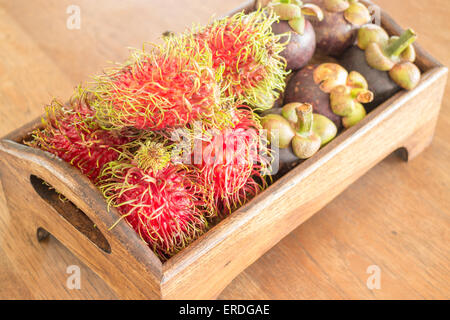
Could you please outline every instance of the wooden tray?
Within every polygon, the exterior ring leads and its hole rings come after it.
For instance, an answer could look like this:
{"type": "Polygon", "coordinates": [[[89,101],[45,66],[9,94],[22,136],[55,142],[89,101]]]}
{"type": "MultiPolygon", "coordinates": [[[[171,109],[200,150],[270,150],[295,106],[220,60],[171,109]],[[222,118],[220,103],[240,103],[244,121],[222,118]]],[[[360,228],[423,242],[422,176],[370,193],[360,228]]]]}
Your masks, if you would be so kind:
{"type": "MultiPolygon", "coordinates": [[[[38,250],[39,242],[50,233],[61,242],[104,280],[121,298],[180,299],[214,298],[225,288],[230,281],[289,233],[323,207],[354,181],[396,149],[407,160],[411,160],[427,147],[432,140],[447,78],[447,69],[417,45],[417,64],[423,73],[421,83],[411,92],[400,92],[370,113],[362,122],[341,134],[312,158],[304,162],[281,178],[260,195],[225,219],[184,250],[163,264],[126,223],[120,223],[109,232],[108,228],[121,216],[114,208],[110,213],[102,196],[95,186],[75,168],[48,153],[28,147],[22,144],[28,133],[41,124],[39,119],[9,134],[0,141],[0,175],[11,218],[20,220],[23,226],[22,232],[15,239],[25,251],[38,250]],[[42,181],[46,182],[65,196],[69,200],[61,203],[55,191],[45,186],[42,181]]],[[[387,14],[382,12],[382,25],[389,33],[398,35],[403,31],[387,14]]],[[[236,11],[255,9],[254,1],[250,1],[236,11]]]]}

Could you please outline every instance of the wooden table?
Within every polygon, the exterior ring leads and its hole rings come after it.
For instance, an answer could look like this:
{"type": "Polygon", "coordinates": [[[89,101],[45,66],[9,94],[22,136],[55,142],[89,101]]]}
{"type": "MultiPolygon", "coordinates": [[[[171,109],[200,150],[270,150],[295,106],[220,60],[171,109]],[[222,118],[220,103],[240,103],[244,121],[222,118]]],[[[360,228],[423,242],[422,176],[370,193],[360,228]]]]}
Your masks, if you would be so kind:
{"type": "MultiPolygon", "coordinates": [[[[411,163],[405,163],[394,155],[388,157],[307,222],[293,232],[235,279],[218,298],[225,299],[420,299],[450,298],[450,101],[450,85],[448,85],[434,142],[431,147],[411,163]],[[379,266],[381,273],[381,288],[372,290],[367,287],[368,266],[379,266]]],[[[128,1],[110,0],[91,1],[87,0],[0,0],[0,136],[40,115],[43,107],[54,96],[64,99],[69,96],[74,86],[100,71],[107,61],[123,61],[127,54],[127,47],[139,47],[143,41],[156,39],[165,30],[180,31],[193,22],[206,23],[214,13],[221,14],[237,6],[241,0],[132,0],[128,1]],[[67,7],[74,4],[81,8],[81,29],[70,30],[66,27],[67,7]]],[[[43,244],[45,253],[37,259],[24,256],[14,243],[14,236],[20,233],[20,221],[10,221],[2,192],[0,192],[0,298],[48,299],[117,298],[110,288],[54,238],[43,244]],[[66,268],[70,265],[81,266],[82,290],[69,290],[66,286],[67,275],[66,268]]],[[[444,64],[450,65],[450,2],[446,0],[377,0],[378,4],[385,8],[401,25],[413,27],[419,35],[419,42],[444,64]]]]}

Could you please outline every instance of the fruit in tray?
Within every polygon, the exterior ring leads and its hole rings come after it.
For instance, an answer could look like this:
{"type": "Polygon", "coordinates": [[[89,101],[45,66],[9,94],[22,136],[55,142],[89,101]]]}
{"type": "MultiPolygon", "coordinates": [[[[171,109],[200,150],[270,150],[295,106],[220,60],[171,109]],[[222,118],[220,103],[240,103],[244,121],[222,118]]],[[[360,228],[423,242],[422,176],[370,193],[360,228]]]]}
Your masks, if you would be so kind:
{"type": "Polygon", "coordinates": [[[375,97],[374,101],[368,105],[368,110],[370,111],[402,89],[410,90],[416,87],[420,80],[421,76],[420,70],[414,63],[416,57],[414,48],[412,44],[416,39],[416,35],[413,30],[409,29],[404,32],[400,37],[396,36],[389,37],[385,30],[376,25],[369,24],[361,28],[358,32],[357,45],[349,49],[340,57],[339,62],[348,69],[355,70],[361,73],[368,81],[370,90],[374,93],[375,97]]]}
{"type": "Polygon", "coordinates": [[[416,85],[421,74],[413,63],[415,54],[411,44],[416,35],[410,30],[400,37],[388,37],[382,28],[366,25],[358,31],[358,46],[347,51],[342,59],[349,68],[330,62],[304,66],[309,62],[315,50],[313,24],[318,34],[317,44],[337,55],[351,44],[356,29],[367,20],[367,9],[356,0],[315,0],[325,9],[324,26],[313,21],[323,18],[319,6],[295,0],[278,0],[267,7],[248,14],[241,13],[221,19],[209,25],[188,30],[182,34],[165,34],[160,45],[149,45],[133,52],[128,62],[108,70],[85,88],[78,88],[73,98],[64,106],[54,102],[48,109],[42,128],[34,131],[28,145],[48,151],[73,165],[94,182],[102,192],[109,205],[115,207],[127,222],[162,260],[168,259],[216,223],[250,200],[268,185],[266,177],[271,171],[271,159],[277,156],[284,171],[312,156],[335,137],[341,129],[353,127],[366,116],[364,104],[373,101],[372,85],[387,79],[389,83],[374,89],[383,100],[393,91],[388,89],[391,84],[409,89],[416,85]],[[288,69],[302,68],[287,79],[288,69]],[[179,136],[188,136],[187,140],[179,141],[179,136]],[[313,16],[310,23],[304,15],[313,16]],[[267,142],[262,128],[267,131],[267,142]]]}
{"type": "Polygon", "coordinates": [[[160,258],[164,260],[182,249],[207,229],[207,221],[205,217],[211,212],[206,199],[209,192],[201,182],[200,171],[193,168],[171,162],[171,147],[170,142],[153,134],[148,140],[136,143],[137,148],[135,152],[126,151],[121,154],[118,160],[110,162],[105,166],[98,186],[107,200],[109,206],[116,208],[139,235],[160,258]]]}
{"type": "Polygon", "coordinates": [[[215,133],[211,136],[202,138],[200,142],[202,154],[201,161],[192,160],[196,167],[200,170],[203,183],[207,189],[214,210],[211,216],[223,217],[229,214],[255,196],[267,185],[263,177],[266,170],[270,165],[268,157],[264,157],[269,152],[263,145],[261,139],[261,126],[256,115],[247,106],[236,106],[233,112],[232,121],[229,126],[215,133]]]}
{"type": "Polygon", "coordinates": [[[355,39],[358,28],[370,22],[371,18],[369,10],[361,3],[357,0],[308,0],[306,2],[315,4],[322,8],[324,16],[322,22],[313,17],[309,18],[314,28],[316,35],[317,49],[323,54],[333,56],[339,56],[348,48],[352,45],[355,39]]]}
{"type": "Polygon", "coordinates": [[[221,19],[208,26],[193,31],[184,36],[189,38],[193,35],[200,47],[206,47],[211,53],[212,66],[215,72],[225,96],[235,99],[239,102],[260,110],[271,108],[275,100],[279,97],[279,93],[284,90],[285,84],[284,80],[287,74],[285,67],[285,61],[280,54],[285,48],[285,44],[281,40],[281,36],[273,34],[271,26],[277,19],[277,15],[259,10],[246,15],[242,13],[229,17],[221,19]]]}
{"type": "Polygon", "coordinates": [[[304,16],[309,15],[315,16],[320,22],[323,18],[323,14],[321,9],[317,6],[313,4],[304,4],[300,1],[280,0],[271,3],[268,8],[276,13],[280,21],[272,23],[272,29],[275,34],[287,34],[280,39],[283,42],[288,40],[287,46],[280,54],[287,60],[287,70],[297,70],[303,67],[310,61],[314,54],[316,47],[316,38],[314,30],[310,22],[304,16]]]}
{"type": "Polygon", "coordinates": [[[339,65],[334,63],[325,63],[317,66],[308,66],[296,73],[289,82],[286,89],[284,102],[287,103],[302,101],[312,104],[315,112],[324,116],[333,121],[339,130],[342,126],[348,128],[356,124],[364,118],[366,113],[363,103],[370,103],[373,99],[373,93],[368,90],[368,84],[364,77],[359,73],[355,71],[348,73],[346,69],[339,65]]]}
{"type": "Polygon", "coordinates": [[[103,75],[96,77],[93,87],[88,89],[94,98],[91,103],[102,126],[109,128],[135,128],[141,130],[162,130],[167,128],[184,126],[192,121],[203,119],[218,120],[220,112],[220,88],[216,80],[216,76],[212,70],[212,57],[210,51],[195,44],[187,39],[167,37],[163,46],[149,45],[143,50],[135,50],[126,64],[122,66],[111,68],[103,75]]]}
{"type": "Polygon", "coordinates": [[[32,140],[24,142],[31,147],[38,148],[51,153],[57,156],[77,168],[85,175],[94,182],[96,182],[104,165],[111,161],[115,160],[119,157],[119,153],[133,138],[130,136],[131,132],[105,130],[97,123],[94,110],[90,106],[88,101],[84,95],[80,96],[75,96],[66,106],[55,100],[46,108],[46,115],[42,119],[43,125],[41,129],[37,129],[31,133],[32,140]]]}
{"type": "Polygon", "coordinates": [[[321,115],[317,114],[313,114],[313,108],[311,104],[303,103],[290,103],[279,109],[275,109],[270,113],[268,112],[261,120],[262,127],[267,131],[267,136],[273,150],[278,152],[280,167],[288,166],[301,160],[307,159],[313,156],[321,147],[325,145],[335,137],[337,133],[337,129],[333,122],[321,115]]]}

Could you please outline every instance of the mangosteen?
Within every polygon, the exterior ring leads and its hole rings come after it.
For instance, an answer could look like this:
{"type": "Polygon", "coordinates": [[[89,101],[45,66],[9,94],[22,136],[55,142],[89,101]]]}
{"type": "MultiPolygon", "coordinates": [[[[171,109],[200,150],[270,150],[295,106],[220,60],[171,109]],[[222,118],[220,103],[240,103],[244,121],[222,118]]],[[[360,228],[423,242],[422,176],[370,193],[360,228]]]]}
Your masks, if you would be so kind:
{"type": "Polygon", "coordinates": [[[323,18],[323,14],[320,8],[313,4],[302,4],[301,1],[289,0],[280,0],[270,4],[269,8],[273,10],[281,20],[272,24],[272,29],[275,34],[279,35],[284,34],[279,41],[287,43],[286,47],[280,54],[287,60],[287,65],[286,69],[291,70],[297,70],[307,65],[313,56],[316,48],[316,36],[312,24],[303,16],[308,15],[315,16],[319,21],[323,18]]]}
{"type": "Polygon", "coordinates": [[[402,89],[392,80],[387,72],[372,68],[367,64],[364,51],[355,46],[346,51],[339,60],[340,64],[347,69],[353,69],[364,75],[365,78],[368,79],[369,88],[374,94],[374,100],[370,103],[366,105],[367,111],[370,112],[379,105],[385,101],[396,93],[402,89]]]}
{"type": "Polygon", "coordinates": [[[334,63],[323,63],[325,64],[307,66],[295,74],[287,85],[284,103],[290,103],[299,101],[303,101],[312,105],[315,113],[320,114],[333,121],[338,129],[351,127],[357,123],[365,117],[366,112],[361,103],[370,103],[373,99],[373,93],[368,90],[368,84],[364,77],[359,73],[354,71],[348,73],[346,69],[339,65],[334,63]]]}
{"type": "Polygon", "coordinates": [[[332,112],[330,105],[330,101],[329,94],[321,90],[314,80],[313,74],[318,65],[309,65],[294,74],[286,87],[284,97],[284,102],[286,104],[300,101],[304,101],[313,105],[314,112],[323,115],[333,121],[338,129],[342,128],[341,118],[332,112]]]}
{"type": "Polygon", "coordinates": [[[372,111],[376,107],[391,97],[396,93],[402,89],[411,90],[417,85],[421,77],[420,71],[414,63],[416,55],[412,43],[416,40],[416,35],[411,29],[407,30],[399,37],[395,36],[389,37],[385,30],[376,25],[369,24],[361,28],[358,32],[357,45],[350,48],[340,57],[339,62],[345,68],[357,71],[367,79],[369,86],[369,90],[374,93],[374,100],[366,106],[368,111],[372,111]]]}
{"type": "Polygon", "coordinates": [[[313,114],[313,108],[311,104],[297,103],[290,103],[281,108],[277,108],[266,114],[261,120],[261,125],[265,129],[275,157],[279,159],[279,169],[284,170],[287,168],[291,168],[302,160],[312,157],[321,147],[333,139],[337,133],[337,129],[333,122],[327,118],[321,115],[313,114]]]}
{"type": "Polygon", "coordinates": [[[321,21],[313,17],[309,18],[314,28],[316,35],[317,50],[323,54],[338,57],[347,49],[352,46],[355,40],[357,31],[359,27],[370,22],[371,18],[369,10],[357,0],[307,0],[306,2],[314,4],[320,7],[323,12],[323,20],[321,21]]]}

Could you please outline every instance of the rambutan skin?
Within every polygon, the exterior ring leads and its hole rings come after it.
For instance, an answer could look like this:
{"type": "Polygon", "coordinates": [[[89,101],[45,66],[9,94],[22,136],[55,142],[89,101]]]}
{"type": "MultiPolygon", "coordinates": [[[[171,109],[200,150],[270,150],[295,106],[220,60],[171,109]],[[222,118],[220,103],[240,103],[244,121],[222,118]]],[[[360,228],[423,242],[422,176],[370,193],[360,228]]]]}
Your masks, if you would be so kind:
{"type": "Polygon", "coordinates": [[[105,166],[99,187],[108,201],[109,205],[116,207],[123,217],[158,256],[164,261],[187,246],[191,242],[207,230],[206,214],[208,210],[205,204],[205,187],[198,182],[198,170],[169,162],[164,168],[157,170],[148,169],[144,170],[135,163],[122,160],[114,161],[105,166]]]}
{"type": "Polygon", "coordinates": [[[270,166],[270,152],[263,140],[261,127],[254,113],[245,106],[239,106],[235,112],[231,126],[216,133],[209,140],[202,143],[202,162],[195,165],[200,169],[202,181],[209,190],[210,199],[215,209],[213,215],[223,217],[229,214],[255,196],[267,186],[264,176],[270,166]]]}
{"type": "Polygon", "coordinates": [[[219,110],[220,100],[220,88],[217,82],[216,73],[211,69],[212,63],[210,53],[207,49],[201,49],[187,38],[170,37],[165,39],[164,45],[158,46],[153,45],[148,49],[134,51],[130,60],[125,66],[114,68],[104,75],[97,78],[94,87],[90,90],[97,98],[94,105],[99,118],[104,125],[115,128],[132,127],[144,130],[161,130],[169,128],[183,127],[192,121],[202,118],[215,119],[215,112],[219,110]]]}
{"type": "Polygon", "coordinates": [[[82,98],[73,98],[69,105],[64,105],[55,100],[50,105],[46,107],[46,115],[42,118],[43,128],[38,129],[31,133],[32,141],[24,141],[28,145],[51,153],[74,166],[90,179],[94,182],[96,182],[104,165],[109,162],[117,159],[119,155],[119,148],[132,140],[128,137],[123,136],[116,132],[103,130],[96,121],[95,113],[89,106],[86,100],[82,98]]]}
{"type": "Polygon", "coordinates": [[[260,10],[249,14],[239,13],[231,17],[227,17],[217,21],[210,25],[201,29],[192,31],[200,46],[207,46],[212,53],[213,69],[222,71],[222,87],[226,96],[236,98],[238,102],[249,105],[256,109],[265,110],[272,107],[275,100],[279,97],[279,93],[283,91],[285,84],[285,78],[288,73],[285,69],[287,61],[280,55],[286,44],[281,42],[281,35],[275,35],[272,31],[271,26],[278,19],[272,14],[260,10]]]}

